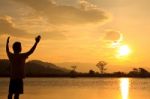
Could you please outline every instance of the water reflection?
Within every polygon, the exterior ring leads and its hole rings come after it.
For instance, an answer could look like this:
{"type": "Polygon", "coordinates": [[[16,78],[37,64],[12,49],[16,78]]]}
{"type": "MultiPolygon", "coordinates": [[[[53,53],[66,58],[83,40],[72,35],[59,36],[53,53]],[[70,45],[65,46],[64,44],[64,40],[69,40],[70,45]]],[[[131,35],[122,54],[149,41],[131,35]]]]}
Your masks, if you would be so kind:
{"type": "MultiPolygon", "coordinates": [[[[141,78],[137,79],[133,78],[125,79],[127,78],[122,79],[118,78],[79,78],[72,79],[68,78],[28,78],[26,79],[25,80],[25,94],[21,95],[21,99],[150,99],[150,93],[149,95],[150,89],[150,79],[145,79],[141,78]]],[[[9,79],[4,78],[0,78],[0,99],[6,99],[8,92],[9,79]]]]}
{"type": "Polygon", "coordinates": [[[130,86],[129,79],[127,78],[121,78],[120,81],[120,87],[121,95],[122,99],[128,99],[129,91],[129,84],[130,86]]]}

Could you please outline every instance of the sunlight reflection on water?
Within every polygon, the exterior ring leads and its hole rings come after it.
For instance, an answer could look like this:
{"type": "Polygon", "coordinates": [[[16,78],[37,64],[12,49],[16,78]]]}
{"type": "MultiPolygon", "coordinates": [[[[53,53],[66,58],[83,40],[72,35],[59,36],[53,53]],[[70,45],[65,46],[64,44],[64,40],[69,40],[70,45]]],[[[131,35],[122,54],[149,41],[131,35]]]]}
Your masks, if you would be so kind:
{"type": "Polygon", "coordinates": [[[128,99],[129,95],[129,91],[130,81],[128,78],[121,78],[120,81],[120,87],[121,95],[122,99],[128,99]]]}

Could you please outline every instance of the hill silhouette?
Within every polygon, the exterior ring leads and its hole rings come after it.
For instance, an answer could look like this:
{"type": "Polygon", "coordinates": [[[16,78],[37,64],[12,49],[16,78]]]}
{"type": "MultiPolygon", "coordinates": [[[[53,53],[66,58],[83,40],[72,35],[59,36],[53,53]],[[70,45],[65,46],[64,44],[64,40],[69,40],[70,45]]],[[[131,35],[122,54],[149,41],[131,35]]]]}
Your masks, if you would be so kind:
{"type": "MultiPolygon", "coordinates": [[[[143,78],[150,77],[150,72],[143,68],[133,68],[133,71],[132,69],[129,73],[119,72],[121,71],[111,73],[107,73],[101,74],[103,73],[96,72],[92,70],[89,70],[89,73],[78,72],[74,70],[70,70],[65,68],[63,68],[52,63],[45,62],[38,60],[31,60],[33,61],[28,61],[25,66],[25,70],[27,78],[28,77],[141,77],[143,78]]],[[[8,65],[10,64],[8,60],[6,59],[0,59],[0,77],[8,77],[9,75],[10,66],[8,65]]]]}
{"type": "MultiPolygon", "coordinates": [[[[70,71],[70,70],[57,66],[56,65],[51,63],[45,62],[38,60],[33,60],[28,62],[27,62],[25,66],[25,71],[27,76],[54,76],[65,75],[69,73],[70,71]]],[[[10,68],[9,65],[10,64],[8,60],[6,59],[0,59],[0,76],[9,76],[9,72],[10,68]]]]}

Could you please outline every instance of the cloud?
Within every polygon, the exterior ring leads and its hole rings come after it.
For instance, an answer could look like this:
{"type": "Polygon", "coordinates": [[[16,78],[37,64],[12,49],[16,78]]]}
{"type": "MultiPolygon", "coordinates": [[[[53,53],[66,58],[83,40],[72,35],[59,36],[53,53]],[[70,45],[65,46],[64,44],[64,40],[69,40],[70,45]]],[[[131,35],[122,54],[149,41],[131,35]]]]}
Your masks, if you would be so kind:
{"type": "Polygon", "coordinates": [[[20,2],[30,7],[35,10],[37,15],[40,15],[46,17],[51,24],[79,24],[96,23],[100,23],[106,21],[109,17],[106,12],[105,12],[101,10],[97,7],[95,5],[88,3],[90,2],[84,1],[80,2],[80,6],[79,8],[71,6],[59,5],[56,4],[58,3],[52,3],[52,1],[48,0],[13,0],[19,2],[20,2]]]}
{"type": "Polygon", "coordinates": [[[116,42],[118,42],[122,41],[123,37],[121,33],[119,31],[115,31],[111,30],[113,31],[107,31],[104,38],[105,38],[105,40],[116,42]]]}
{"type": "Polygon", "coordinates": [[[48,40],[46,39],[57,40],[63,40],[67,39],[65,35],[64,36],[63,31],[53,31],[55,30],[51,31],[39,33],[39,35],[41,35],[43,39],[48,40]]]}
{"type": "Polygon", "coordinates": [[[96,5],[92,4],[89,2],[87,1],[89,0],[79,0],[79,1],[81,8],[86,9],[84,10],[93,9],[98,9],[96,5]]]}
{"type": "Polygon", "coordinates": [[[123,35],[118,31],[110,30],[106,32],[104,38],[104,42],[105,40],[106,47],[111,48],[116,48],[120,46],[123,40],[123,35]]]}
{"type": "Polygon", "coordinates": [[[8,16],[4,16],[6,17],[0,17],[0,35],[6,34],[9,35],[19,37],[31,37],[31,34],[27,33],[26,31],[15,27],[15,25],[12,21],[12,18],[8,16]]]}
{"type": "Polygon", "coordinates": [[[6,17],[0,17],[0,35],[6,35],[6,34],[11,36],[25,38],[32,38],[39,34],[41,35],[43,39],[49,39],[56,40],[60,39],[58,40],[66,39],[65,35],[62,34],[62,31],[56,31],[52,30],[54,31],[49,31],[45,32],[41,31],[40,33],[34,34],[29,33],[24,30],[20,29],[14,26],[16,25],[12,22],[12,18],[8,16],[4,16],[6,17]]]}

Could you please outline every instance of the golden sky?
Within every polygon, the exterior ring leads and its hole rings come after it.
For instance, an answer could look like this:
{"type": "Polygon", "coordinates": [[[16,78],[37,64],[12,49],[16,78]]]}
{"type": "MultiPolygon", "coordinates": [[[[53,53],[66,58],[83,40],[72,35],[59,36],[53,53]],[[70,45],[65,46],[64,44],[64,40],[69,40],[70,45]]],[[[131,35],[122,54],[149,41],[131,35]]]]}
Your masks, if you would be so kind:
{"type": "Polygon", "coordinates": [[[108,69],[113,71],[113,69],[118,70],[122,70],[127,68],[138,67],[144,67],[150,70],[148,66],[150,66],[149,59],[150,55],[149,52],[150,48],[149,44],[150,40],[149,38],[150,34],[150,18],[149,20],[150,14],[149,0],[0,0],[0,59],[6,58],[5,47],[5,43],[8,36],[11,36],[10,41],[10,48],[14,41],[18,40],[22,42],[23,52],[26,52],[34,43],[34,37],[40,34],[42,37],[42,39],[34,54],[28,60],[37,59],[54,63],[70,63],[79,64],[84,63],[79,67],[79,70],[84,71],[90,69],[96,68],[95,64],[102,59],[108,63],[108,69]],[[128,55],[122,56],[118,56],[118,51],[120,47],[126,45],[131,51],[128,55]]]}

